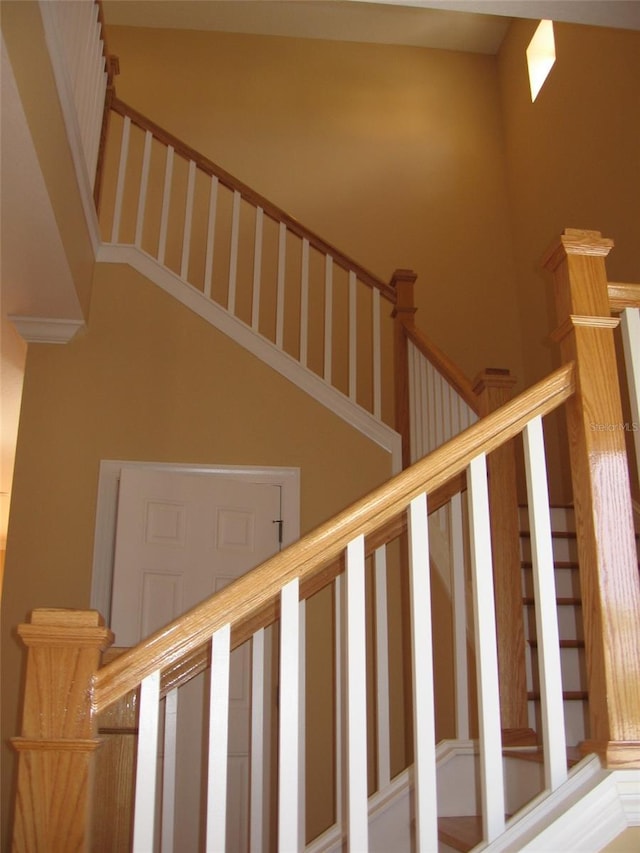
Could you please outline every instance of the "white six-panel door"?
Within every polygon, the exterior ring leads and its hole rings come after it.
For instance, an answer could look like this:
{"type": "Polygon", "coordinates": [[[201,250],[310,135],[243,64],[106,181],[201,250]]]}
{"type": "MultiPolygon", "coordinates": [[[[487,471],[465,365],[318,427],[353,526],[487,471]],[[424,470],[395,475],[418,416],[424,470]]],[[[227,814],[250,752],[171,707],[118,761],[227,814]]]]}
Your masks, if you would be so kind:
{"type": "MultiPolygon", "coordinates": [[[[279,485],[241,481],[212,475],[124,467],[121,473],[116,534],[111,622],[117,645],[129,647],[278,551],[281,492],[279,485]]],[[[206,752],[202,742],[205,675],[198,677],[179,690],[175,789],[174,848],[185,852],[198,849],[203,830],[201,815],[202,783],[206,770],[202,757],[206,752]]],[[[230,850],[248,850],[249,762],[251,703],[251,652],[248,644],[233,652],[230,675],[228,813],[227,837],[230,850]]]]}

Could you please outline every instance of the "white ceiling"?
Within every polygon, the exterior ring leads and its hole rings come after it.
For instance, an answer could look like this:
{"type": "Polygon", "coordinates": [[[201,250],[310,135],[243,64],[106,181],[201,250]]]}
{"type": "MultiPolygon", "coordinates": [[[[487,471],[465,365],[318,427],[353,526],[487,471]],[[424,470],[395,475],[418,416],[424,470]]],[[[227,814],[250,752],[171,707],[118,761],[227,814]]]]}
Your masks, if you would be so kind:
{"type": "Polygon", "coordinates": [[[103,0],[106,23],[112,25],[197,29],[244,33],[408,45],[493,54],[498,51],[511,17],[543,18],[589,24],[640,29],[640,3],[635,0],[586,0],[545,0],[428,0],[266,0],[103,0]]]}

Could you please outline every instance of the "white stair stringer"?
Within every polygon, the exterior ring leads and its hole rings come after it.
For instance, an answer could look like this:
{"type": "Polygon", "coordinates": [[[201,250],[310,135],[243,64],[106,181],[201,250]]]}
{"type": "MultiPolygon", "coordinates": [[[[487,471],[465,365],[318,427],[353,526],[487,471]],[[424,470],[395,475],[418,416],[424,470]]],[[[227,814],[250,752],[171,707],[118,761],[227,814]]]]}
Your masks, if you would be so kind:
{"type": "MultiPolygon", "coordinates": [[[[570,771],[568,780],[552,793],[541,789],[541,765],[511,758],[505,761],[507,787],[530,788],[539,785],[537,793],[507,821],[505,832],[490,844],[480,843],[470,853],[516,853],[523,850],[532,853],[592,853],[601,850],[629,826],[640,826],[640,770],[605,771],[596,755],[585,758],[570,771]]],[[[411,767],[394,778],[386,790],[369,797],[369,853],[410,852],[415,850],[413,800],[413,776],[411,767]]],[[[479,814],[479,793],[476,789],[478,757],[476,743],[472,741],[444,741],[437,747],[438,781],[438,816],[479,814]]],[[[343,853],[346,841],[337,823],[305,847],[305,853],[343,853]]],[[[439,842],[440,853],[451,850],[445,843],[439,842]]],[[[505,809],[510,810],[515,804],[506,802],[505,809]]]]}
{"type": "Polygon", "coordinates": [[[640,825],[640,770],[604,770],[597,756],[591,755],[584,759],[570,771],[568,780],[552,793],[544,791],[507,822],[506,831],[491,844],[478,844],[471,853],[518,853],[523,850],[532,853],[593,853],[604,848],[628,827],[640,825]]]}
{"type": "Polygon", "coordinates": [[[401,437],[395,430],[378,420],[367,411],[261,335],[167,268],[158,263],[151,255],[132,245],[119,245],[104,243],[98,249],[97,258],[98,262],[126,264],[154,283],[185,306],[287,379],[389,453],[392,459],[392,474],[398,473],[401,469],[401,437]]]}

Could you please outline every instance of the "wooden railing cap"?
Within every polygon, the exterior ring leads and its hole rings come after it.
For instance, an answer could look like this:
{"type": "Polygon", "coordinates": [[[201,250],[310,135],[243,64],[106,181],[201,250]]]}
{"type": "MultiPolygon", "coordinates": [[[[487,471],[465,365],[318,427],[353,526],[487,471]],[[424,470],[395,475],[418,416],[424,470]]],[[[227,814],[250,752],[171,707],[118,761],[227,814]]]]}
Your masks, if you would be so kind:
{"type": "Polygon", "coordinates": [[[586,255],[606,257],[614,245],[614,241],[609,238],[603,238],[600,231],[567,228],[560,237],[552,245],[543,257],[542,266],[550,271],[554,271],[567,255],[586,255]]]}
{"type": "Polygon", "coordinates": [[[508,368],[494,368],[488,367],[476,375],[472,383],[473,390],[475,394],[480,395],[487,387],[498,388],[512,388],[517,382],[517,377],[513,376],[508,368]]]}
{"type": "Polygon", "coordinates": [[[61,627],[65,626],[74,627],[101,627],[105,625],[105,621],[101,614],[96,610],[79,610],[56,608],[39,608],[32,611],[30,620],[30,624],[35,625],[53,625],[61,627]]]}

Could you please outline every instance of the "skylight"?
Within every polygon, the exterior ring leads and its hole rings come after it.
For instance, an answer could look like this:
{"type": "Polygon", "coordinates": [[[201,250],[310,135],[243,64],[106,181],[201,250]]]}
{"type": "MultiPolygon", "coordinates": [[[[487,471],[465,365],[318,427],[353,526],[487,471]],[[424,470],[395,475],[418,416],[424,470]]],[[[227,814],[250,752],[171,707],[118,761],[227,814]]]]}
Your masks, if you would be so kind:
{"type": "Polygon", "coordinates": [[[552,20],[541,20],[532,38],[526,51],[532,103],[534,102],[556,60],[553,26],[552,20]]]}

